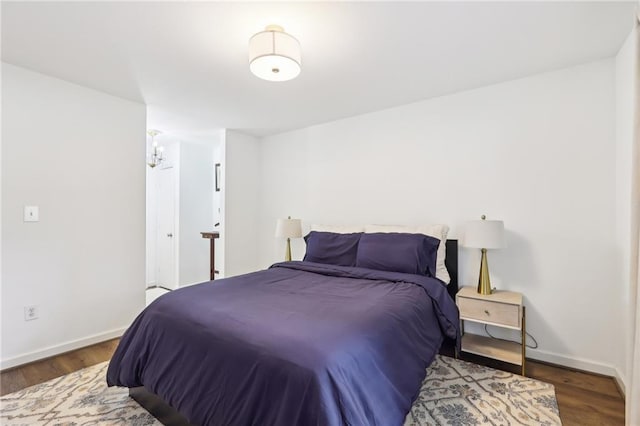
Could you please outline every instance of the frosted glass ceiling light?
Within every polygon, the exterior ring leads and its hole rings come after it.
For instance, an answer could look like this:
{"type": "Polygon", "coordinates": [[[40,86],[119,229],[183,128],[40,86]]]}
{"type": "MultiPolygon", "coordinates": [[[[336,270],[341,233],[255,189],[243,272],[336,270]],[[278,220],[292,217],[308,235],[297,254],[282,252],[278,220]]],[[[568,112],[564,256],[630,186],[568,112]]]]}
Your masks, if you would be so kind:
{"type": "Polygon", "coordinates": [[[292,36],[284,32],[282,27],[275,25],[270,25],[265,28],[265,31],[260,32],[251,37],[249,41],[249,55],[250,69],[253,74],[262,79],[270,81],[286,81],[297,77],[301,70],[301,50],[300,43],[292,36]]]}

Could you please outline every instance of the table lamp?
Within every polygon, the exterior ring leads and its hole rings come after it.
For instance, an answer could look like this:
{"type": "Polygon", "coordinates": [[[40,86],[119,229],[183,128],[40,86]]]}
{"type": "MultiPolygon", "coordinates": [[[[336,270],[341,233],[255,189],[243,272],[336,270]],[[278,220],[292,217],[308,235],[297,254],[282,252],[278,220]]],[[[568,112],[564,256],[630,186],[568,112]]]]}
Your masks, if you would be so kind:
{"type": "Polygon", "coordinates": [[[482,253],[479,277],[477,291],[479,294],[488,295],[492,292],[487,260],[487,249],[497,249],[505,246],[504,235],[504,225],[503,221],[495,220],[486,220],[486,216],[482,215],[480,220],[468,222],[465,227],[464,242],[464,246],[472,248],[481,248],[482,253]]]}
{"type": "Polygon", "coordinates": [[[293,219],[292,220],[290,216],[286,219],[279,219],[277,223],[275,235],[278,238],[286,238],[287,242],[285,256],[285,261],[291,261],[291,251],[290,238],[298,238],[302,237],[301,220],[299,219],[293,219]]]}

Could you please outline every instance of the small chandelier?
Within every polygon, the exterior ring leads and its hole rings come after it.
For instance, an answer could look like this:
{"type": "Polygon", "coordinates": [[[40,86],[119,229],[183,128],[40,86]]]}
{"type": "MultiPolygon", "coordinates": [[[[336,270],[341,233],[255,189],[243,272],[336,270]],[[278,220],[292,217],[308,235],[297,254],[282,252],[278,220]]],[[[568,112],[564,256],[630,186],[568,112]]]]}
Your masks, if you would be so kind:
{"type": "Polygon", "coordinates": [[[155,141],[155,137],[163,132],[156,130],[148,130],[147,134],[151,137],[152,149],[147,165],[152,168],[154,168],[162,163],[163,159],[163,155],[164,147],[158,147],[158,143],[155,141]]]}
{"type": "Polygon", "coordinates": [[[282,27],[275,25],[269,25],[262,31],[252,36],[249,41],[249,57],[250,69],[253,74],[262,79],[270,81],[285,81],[290,80],[298,76],[301,70],[301,49],[300,44],[296,38],[284,32],[282,27]]]}

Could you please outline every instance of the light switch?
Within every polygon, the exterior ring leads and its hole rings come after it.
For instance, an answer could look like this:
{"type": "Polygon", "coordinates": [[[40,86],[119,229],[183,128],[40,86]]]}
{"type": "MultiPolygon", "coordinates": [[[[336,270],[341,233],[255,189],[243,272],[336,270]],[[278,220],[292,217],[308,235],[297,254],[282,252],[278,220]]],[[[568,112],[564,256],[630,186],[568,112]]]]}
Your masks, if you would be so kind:
{"type": "Polygon", "coordinates": [[[24,222],[38,222],[39,220],[39,207],[37,206],[25,206],[24,209],[24,222]]]}

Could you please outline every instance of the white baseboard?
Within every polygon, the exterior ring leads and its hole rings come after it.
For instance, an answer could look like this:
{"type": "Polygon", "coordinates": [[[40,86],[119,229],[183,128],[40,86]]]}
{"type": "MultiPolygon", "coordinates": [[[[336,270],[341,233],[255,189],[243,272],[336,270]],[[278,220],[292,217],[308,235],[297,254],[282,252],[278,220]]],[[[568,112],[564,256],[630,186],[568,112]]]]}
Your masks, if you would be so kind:
{"type": "Polygon", "coordinates": [[[623,398],[626,398],[626,385],[624,379],[624,377],[616,367],[615,369],[615,374],[614,378],[622,394],[623,398]]]}
{"type": "Polygon", "coordinates": [[[527,349],[527,359],[537,360],[576,369],[608,376],[613,378],[617,384],[624,398],[626,391],[626,384],[623,376],[617,367],[581,358],[567,356],[540,350],[527,349]]]}
{"type": "Polygon", "coordinates": [[[538,360],[567,367],[613,377],[618,381],[621,376],[618,370],[613,366],[582,358],[569,356],[536,349],[531,349],[527,348],[526,353],[527,359],[538,360]]]}
{"type": "Polygon", "coordinates": [[[17,356],[12,358],[0,360],[0,370],[3,370],[46,358],[77,349],[122,336],[127,327],[125,327],[101,333],[84,338],[71,341],[58,345],[48,347],[35,351],[17,356]]]}
{"type": "MultiPolygon", "coordinates": [[[[537,360],[553,364],[608,376],[614,378],[623,392],[625,388],[624,377],[615,366],[583,358],[555,353],[539,349],[526,348],[526,355],[527,359],[537,360]]],[[[473,334],[477,334],[487,336],[479,326],[475,328],[469,327],[471,330],[464,330],[473,334]]],[[[505,335],[504,338],[510,338],[517,339],[517,336],[513,336],[505,335]]],[[[504,337],[497,333],[499,337],[504,337]]]]}
{"type": "MultiPolygon", "coordinates": [[[[108,340],[122,336],[127,327],[125,327],[101,333],[84,338],[49,347],[36,351],[24,354],[8,359],[0,360],[0,370],[3,370],[46,358],[108,340]]],[[[541,361],[604,375],[614,378],[624,395],[626,387],[623,376],[617,368],[609,365],[582,358],[568,356],[537,349],[527,349],[527,358],[541,361]]]]}

